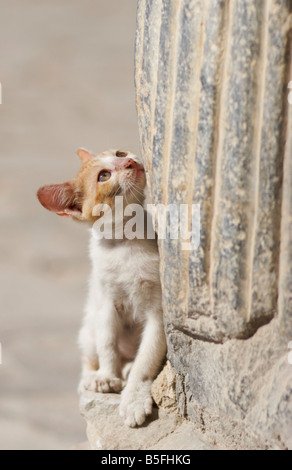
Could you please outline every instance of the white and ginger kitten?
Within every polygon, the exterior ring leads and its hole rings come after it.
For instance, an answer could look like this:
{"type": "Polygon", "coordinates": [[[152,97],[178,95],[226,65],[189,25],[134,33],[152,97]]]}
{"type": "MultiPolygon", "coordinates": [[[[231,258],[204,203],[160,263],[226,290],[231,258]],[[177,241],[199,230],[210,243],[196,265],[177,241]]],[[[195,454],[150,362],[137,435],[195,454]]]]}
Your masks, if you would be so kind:
{"type": "Polygon", "coordinates": [[[119,392],[123,389],[121,396],[120,413],[126,424],[132,427],[143,424],[147,416],[152,413],[151,385],[159,371],[166,353],[166,344],[163,321],[161,288],[159,274],[159,256],[155,239],[136,239],[129,240],[125,236],[121,239],[98,239],[94,232],[94,223],[101,217],[100,212],[96,215],[96,207],[108,206],[114,210],[116,196],[123,197],[124,208],[129,204],[144,205],[146,181],[144,168],[136,155],[119,151],[109,151],[96,155],[80,148],[77,153],[82,162],[82,167],[75,179],[63,184],[48,185],[40,188],[37,194],[39,200],[45,208],[57,214],[89,223],[91,228],[90,254],[92,265],[85,319],[79,337],[79,342],[83,358],[83,368],[79,391],[107,392],[119,392]]]}

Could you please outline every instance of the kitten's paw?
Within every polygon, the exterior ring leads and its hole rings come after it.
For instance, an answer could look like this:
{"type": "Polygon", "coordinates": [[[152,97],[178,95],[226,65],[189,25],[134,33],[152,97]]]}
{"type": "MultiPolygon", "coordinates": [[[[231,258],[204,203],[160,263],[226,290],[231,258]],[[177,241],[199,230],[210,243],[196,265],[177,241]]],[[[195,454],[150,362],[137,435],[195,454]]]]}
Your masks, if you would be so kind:
{"type": "Polygon", "coordinates": [[[104,393],[111,393],[109,392],[119,393],[123,389],[124,383],[120,378],[115,377],[111,377],[99,371],[97,371],[89,374],[82,378],[77,392],[81,393],[85,391],[99,392],[104,393]]]}
{"type": "Polygon", "coordinates": [[[152,411],[152,405],[153,403],[151,395],[151,382],[146,382],[133,385],[129,383],[122,393],[121,397],[120,410],[120,416],[125,419],[125,424],[131,427],[141,426],[149,415],[151,415],[152,411]]]}

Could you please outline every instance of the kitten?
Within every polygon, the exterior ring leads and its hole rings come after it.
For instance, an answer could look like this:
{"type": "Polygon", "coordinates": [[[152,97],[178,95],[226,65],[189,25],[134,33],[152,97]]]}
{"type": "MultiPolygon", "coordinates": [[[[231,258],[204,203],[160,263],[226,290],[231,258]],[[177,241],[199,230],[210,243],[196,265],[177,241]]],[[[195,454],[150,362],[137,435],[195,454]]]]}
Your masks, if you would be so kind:
{"type": "MultiPolygon", "coordinates": [[[[104,393],[121,391],[120,413],[130,427],[141,425],[152,411],[151,384],[158,373],[166,353],[166,343],[163,322],[161,288],[159,274],[159,256],[155,239],[98,239],[95,234],[94,223],[100,219],[102,214],[111,226],[111,218],[106,218],[108,208],[115,210],[115,199],[117,195],[121,198],[123,210],[129,203],[143,205],[145,197],[146,178],[142,164],[134,154],[118,151],[109,151],[96,155],[80,148],[77,153],[83,165],[76,178],[66,183],[41,187],[37,194],[39,200],[45,208],[61,216],[71,217],[76,220],[88,222],[91,226],[90,254],[92,262],[92,273],[84,323],[79,336],[79,343],[83,357],[82,379],[79,388],[80,392],[87,390],[104,393]]],[[[128,219],[124,217],[122,221],[123,228],[128,219]]],[[[114,221],[110,228],[115,233],[114,221]]]]}

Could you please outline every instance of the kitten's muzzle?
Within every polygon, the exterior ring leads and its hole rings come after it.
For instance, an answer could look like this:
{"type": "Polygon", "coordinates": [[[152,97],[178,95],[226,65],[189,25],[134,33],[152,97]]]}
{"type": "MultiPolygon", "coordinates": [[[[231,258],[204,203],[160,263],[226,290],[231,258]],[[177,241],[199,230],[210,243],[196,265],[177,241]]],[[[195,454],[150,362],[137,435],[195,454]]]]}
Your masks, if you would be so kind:
{"type": "Polygon", "coordinates": [[[131,158],[126,158],[128,159],[123,159],[120,164],[116,165],[121,169],[125,169],[124,170],[130,169],[144,171],[144,167],[139,163],[138,163],[131,158]]]}

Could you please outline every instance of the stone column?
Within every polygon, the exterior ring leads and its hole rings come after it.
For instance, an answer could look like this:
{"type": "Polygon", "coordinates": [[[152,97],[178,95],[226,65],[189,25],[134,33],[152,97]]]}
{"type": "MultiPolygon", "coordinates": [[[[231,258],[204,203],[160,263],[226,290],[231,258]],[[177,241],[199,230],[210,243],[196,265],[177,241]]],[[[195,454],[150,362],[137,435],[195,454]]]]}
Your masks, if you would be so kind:
{"type": "Polygon", "coordinates": [[[141,148],[147,170],[152,200],[156,204],[201,204],[201,242],[198,250],[184,251],[180,240],[160,240],[161,274],[169,358],[177,374],[177,398],[181,413],[205,431],[212,441],[236,448],[292,448],[292,365],[288,363],[289,343],[292,339],[292,107],[288,101],[288,84],[292,79],[292,0],[137,0],[136,71],[136,90],[141,148]]]}

